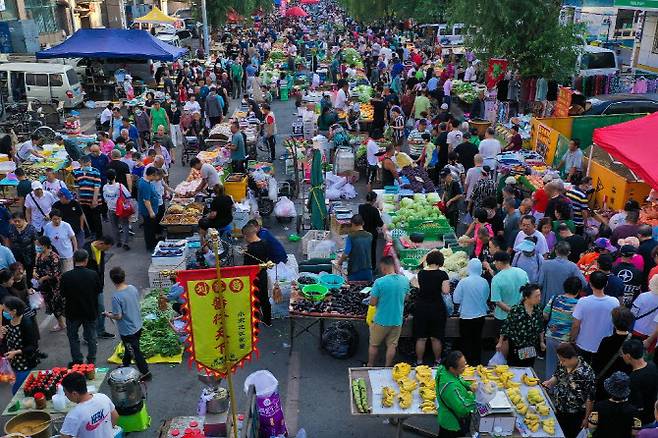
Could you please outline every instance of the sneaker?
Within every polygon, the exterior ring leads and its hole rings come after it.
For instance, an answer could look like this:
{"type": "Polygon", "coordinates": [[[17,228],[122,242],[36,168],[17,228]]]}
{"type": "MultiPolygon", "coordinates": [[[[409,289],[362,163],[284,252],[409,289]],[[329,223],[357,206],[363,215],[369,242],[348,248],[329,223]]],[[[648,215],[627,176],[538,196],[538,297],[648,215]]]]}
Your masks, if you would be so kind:
{"type": "Polygon", "coordinates": [[[128,251],[129,250],[131,249],[129,245],[125,244],[124,243],[123,248],[128,251]]]}
{"type": "Polygon", "coordinates": [[[135,232],[131,229],[130,230],[129,228],[128,233],[130,236],[135,236],[135,232]]]}
{"type": "Polygon", "coordinates": [[[103,333],[98,335],[97,337],[101,339],[114,339],[115,337],[115,335],[108,332],[103,332],[103,333]]]}
{"type": "Polygon", "coordinates": [[[151,381],[153,376],[152,377],[152,373],[150,371],[146,373],[141,375],[140,380],[141,381],[151,381]]]}
{"type": "Polygon", "coordinates": [[[116,245],[119,249],[120,248],[123,246],[120,242],[117,242],[116,245]]]}

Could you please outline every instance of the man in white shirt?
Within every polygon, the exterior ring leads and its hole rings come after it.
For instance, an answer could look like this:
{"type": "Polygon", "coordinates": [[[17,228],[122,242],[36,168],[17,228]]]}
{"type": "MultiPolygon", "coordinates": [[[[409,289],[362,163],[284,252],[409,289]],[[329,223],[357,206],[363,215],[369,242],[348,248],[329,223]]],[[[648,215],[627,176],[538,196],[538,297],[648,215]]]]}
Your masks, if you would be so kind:
{"type": "Polygon", "coordinates": [[[544,256],[550,252],[544,235],[536,229],[536,218],[533,216],[528,214],[521,218],[520,226],[520,230],[517,235],[513,247],[515,247],[528,237],[534,237],[537,239],[535,249],[538,254],[544,256]]]}
{"type": "Polygon", "coordinates": [[[202,191],[206,188],[209,188],[211,191],[220,181],[219,176],[216,170],[211,164],[207,163],[203,163],[197,158],[193,158],[190,162],[190,166],[195,169],[200,171],[201,175],[202,181],[196,189],[194,193],[198,193],[202,191]]]}
{"type": "Polygon", "coordinates": [[[393,53],[391,49],[387,46],[385,46],[381,48],[379,53],[384,56],[385,62],[388,64],[392,58],[393,53]]]}
{"type": "Polygon", "coordinates": [[[497,166],[497,161],[496,156],[501,153],[502,147],[499,141],[495,137],[495,130],[489,126],[486,131],[485,135],[485,139],[480,142],[479,148],[479,152],[482,156],[484,160],[484,164],[495,170],[497,166]]]}
{"type": "Polygon", "coordinates": [[[464,76],[464,82],[474,82],[476,79],[476,69],[475,64],[476,66],[476,60],[469,65],[465,71],[464,76]]]}
{"type": "Polygon", "coordinates": [[[455,119],[451,119],[449,122],[449,126],[450,130],[447,137],[447,142],[449,146],[449,152],[454,151],[457,146],[463,142],[463,133],[459,129],[459,122],[455,119]]]}
{"type": "Polygon", "coordinates": [[[112,117],[113,103],[109,102],[100,115],[100,124],[107,127],[105,128],[109,130],[110,124],[112,117]]]}
{"type": "Polygon", "coordinates": [[[55,173],[52,168],[45,168],[46,175],[46,179],[43,183],[44,190],[50,193],[57,198],[58,194],[61,189],[67,189],[67,185],[62,181],[57,178],[55,173]]]}
{"type": "Polygon", "coordinates": [[[62,273],[72,270],[74,266],[73,261],[73,254],[77,249],[77,242],[75,234],[70,224],[62,220],[62,213],[56,209],[50,211],[50,217],[51,221],[44,226],[43,230],[45,236],[49,237],[53,246],[59,255],[60,259],[62,273]]]}
{"type": "Polygon", "coordinates": [[[375,130],[368,139],[366,146],[367,160],[368,165],[367,176],[367,190],[369,193],[372,189],[372,185],[376,178],[378,167],[379,160],[376,154],[379,153],[379,146],[374,137],[381,137],[381,132],[375,130]]]}
{"type": "Polygon", "coordinates": [[[453,85],[452,80],[452,78],[448,77],[446,81],[445,81],[443,85],[444,97],[444,101],[448,106],[450,109],[451,103],[451,94],[453,85]]]}
{"type": "Polygon", "coordinates": [[[88,392],[85,375],[75,372],[63,377],[62,384],[65,395],[70,401],[76,404],[66,416],[60,432],[62,438],[110,438],[114,436],[113,428],[117,423],[119,415],[109,397],[101,393],[92,394],[88,392]]]}
{"type": "Polygon", "coordinates": [[[338,92],[335,99],[334,108],[338,110],[347,111],[348,92],[349,88],[349,85],[346,81],[338,92]]]}
{"type": "Polygon", "coordinates": [[[17,155],[20,161],[24,161],[33,156],[39,158],[43,158],[43,155],[34,148],[39,147],[43,144],[43,140],[38,134],[34,133],[31,136],[31,138],[20,145],[17,150],[17,155]]]}
{"type": "Polygon", "coordinates": [[[589,279],[593,294],[580,299],[576,305],[573,312],[573,319],[570,337],[571,342],[575,341],[581,355],[586,361],[590,361],[594,353],[597,352],[602,339],[613,333],[612,315],[611,314],[612,310],[620,306],[617,298],[605,295],[604,290],[608,281],[608,275],[601,271],[596,271],[591,274],[589,279]]]}
{"type": "Polygon", "coordinates": [[[185,112],[187,112],[191,114],[197,112],[201,113],[201,108],[194,95],[190,95],[189,100],[185,103],[184,108],[183,108],[185,112]]]}
{"type": "Polygon", "coordinates": [[[53,204],[58,200],[49,192],[44,191],[42,184],[38,181],[33,181],[31,186],[33,191],[27,195],[25,199],[26,216],[26,220],[34,226],[37,231],[41,232],[44,226],[49,220],[49,216],[53,204]]]}

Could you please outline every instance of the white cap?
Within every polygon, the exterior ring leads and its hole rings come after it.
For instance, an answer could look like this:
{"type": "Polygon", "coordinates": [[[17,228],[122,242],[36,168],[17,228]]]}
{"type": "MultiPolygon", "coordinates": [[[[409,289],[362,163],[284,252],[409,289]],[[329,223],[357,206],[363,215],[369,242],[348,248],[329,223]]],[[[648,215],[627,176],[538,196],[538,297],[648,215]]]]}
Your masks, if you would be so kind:
{"type": "Polygon", "coordinates": [[[41,182],[37,181],[33,181],[31,185],[31,189],[34,190],[44,189],[43,188],[41,182]]]}
{"type": "Polygon", "coordinates": [[[517,183],[517,182],[516,178],[512,176],[508,176],[505,180],[505,184],[509,184],[512,185],[517,183]]]}
{"type": "Polygon", "coordinates": [[[443,103],[440,108],[444,110],[448,109],[448,105],[447,103],[443,103]]]}

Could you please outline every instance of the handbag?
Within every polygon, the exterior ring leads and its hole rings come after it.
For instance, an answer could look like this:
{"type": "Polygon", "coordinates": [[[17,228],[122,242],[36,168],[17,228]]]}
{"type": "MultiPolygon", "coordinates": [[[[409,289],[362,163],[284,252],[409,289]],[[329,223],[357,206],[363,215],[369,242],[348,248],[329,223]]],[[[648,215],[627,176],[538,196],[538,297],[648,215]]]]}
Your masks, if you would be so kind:
{"type": "Polygon", "coordinates": [[[128,218],[135,213],[133,204],[130,201],[123,193],[124,185],[120,184],[118,197],[116,205],[116,216],[120,218],[128,218]]]}

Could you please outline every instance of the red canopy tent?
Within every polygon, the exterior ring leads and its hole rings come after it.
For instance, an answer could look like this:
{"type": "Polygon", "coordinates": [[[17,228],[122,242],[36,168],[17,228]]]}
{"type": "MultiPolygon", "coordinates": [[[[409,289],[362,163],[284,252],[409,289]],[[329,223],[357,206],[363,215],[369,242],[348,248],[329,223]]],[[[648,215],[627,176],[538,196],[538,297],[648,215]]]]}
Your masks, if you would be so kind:
{"type": "Polygon", "coordinates": [[[301,4],[316,4],[320,2],[320,0],[301,0],[301,4]]]}
{"type": "Polygon", "coordinates": [[[625,165],[646,183],[653,188],[658,189],[658,152],[658,113],[654,113],[645,117],[614,125],[595,129],[593,136],[593,143],[604,149],[614,158],[625,165]]]}
{"type": "Polygon", "coordinates": [[[300,7],[296,6],[291,8],[286,11],[286,16],[289,17],[305,17],[309,15],[300,7]]]}

